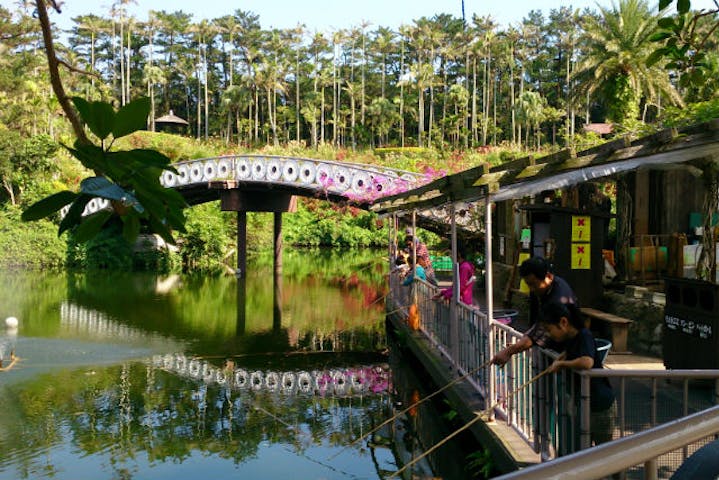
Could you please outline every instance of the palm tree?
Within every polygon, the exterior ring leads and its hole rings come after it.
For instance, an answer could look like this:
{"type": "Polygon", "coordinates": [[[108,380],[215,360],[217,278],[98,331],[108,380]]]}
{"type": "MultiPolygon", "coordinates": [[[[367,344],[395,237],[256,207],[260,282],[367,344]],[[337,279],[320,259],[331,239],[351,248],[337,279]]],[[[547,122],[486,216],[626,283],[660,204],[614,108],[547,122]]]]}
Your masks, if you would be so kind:
{"type": "Polygon", "coordinates": [[[150,131],[155,131],[155,103],[154,86],[158,84],[165,84],[167,81],[163,69],[150,63],[145,65],[143,72],[143,81],[147,86],[147,91],[151,106],[149,121],[149,127],[150,131]]]}
{"type": "Polygon", "coordinates": [[[348,94],[350,100],[351,132],[352,149],[354,150],[356,147],[356,103],[359,97],[361,99],[361,86],[355,82],[347,81],[344,89],[348,94]]]}
{"type": "Polygon", "coordinates": [[[585,27],[587,38],[587,50],[574,75],[578,83],[578,95],[595,95],[595,100],[606,105],[606,116],[608,120],[624,126],[639,119],[640,101],[657,101],[663,94],[673,103],[681,104],[682,100],[671,83],[667,72],[658,64],[647,67],[646,61],[656,46],[649,40],[657,28],[658,15],[650,8],[645,0],[619,0],[619,5],[614,4],[611,9],[599,7],[600,17],[590,17],[585,27]]]}
{"type": "Polygon", "coordinates": [[[217,31],[221,36],[223,54],[225,51],[225,47],[226,43],[229,43],[229,54],[225,55],[229,58],[229,66],[227,70],[225,70],[225,83],[231,87],[233,86],[233,81],[234,67],[233,63],[234,55],[234,39],[236,34],[241,31],[241,26],[235,17],[230,15],[226,15],[212,21],[217,31]]]}
{"type": "MultiPolygon", "coordinates": [[[[187,63],[182,61],[186,56],[185,48],[182,44],[183,37],[186,33],[191,21],[191,15],[181,12],[168,13],[159,10],[155,15],[160,25],[158,32],[158,45],[163,48],[165,73],[167,78],[168,86],[163,92],[163,104],[160,110],[167,111],[173,107],[172,95],[174,86],[182,79],[186,79],[187,69],[187,63]],[[177,66],[178,61],[184,65],[177,66]]],[[[190,117],[189,108],[186,108],[185,115],[189,121],[190,117]]],[[[187,101],[186,91],[181,96],[187,101]]],[[[187,86],[183,84],[182,89],[186,90],[187,86]]]]}
{"type": "Polygon", "coordinates": [[[517,111],[517,115],[520,121],[524,123],[526,134],[526,147],[530,148],[530,131],[534,129],[536,140],[535,147],[539,149],[540,143],[540,131],[539,126],[544,118],[544,110],[546,106],[546,100],[538,92],[532,91],[525,91],[519,97],[515,105],[517,111]]]}
{"type": "MultiPolygon", "coordinates": [[[[87,15],[79,16],[72,19],[77,25],[76,30],[79,35],[90,34],[90,66],[89,71],[94,74],[96,69],[96,57],[95,52],[96,42],[98,35],[107,29],[107,20],[93,14],[87,15]]],[[[91,75],[91,86],[94,90],[95,75],[91,75]]]]}
{"type": "Polygon", "coordinates": [[[395,105],[389,100],[385,98],[374,98],[367,109],[368,118],[374,134],[377,137],[379,146],[382,146],[385,138],[389,132],[393,124],[397,119],[397,111],[395,105]]]}
{"type": "Polygon", "coordinates": [[[226,142],[230,143],[232,135],[232,127],[229,120],[234,116],[235,120],[235,127],[237,131],[237,144],[240,145],[242,141],[242,125],[240,113],[247,108],[252,103],[252,99],[250,90],[239,85],[232,85],[223,91],[221,98],[221,104],[223,109],[227,111],[227,118],[228,118],[226,142]]]}
{"type": "Polygon", "coordinates": [[[386,89],[387,57],[395,50],[394,40],[395,34],[389,28],[383,27],[379,27],[375,33],[374,42],[374,48],[381,57],[381,98],[385,99],[386,89]]]}
{"type": "Polygon", "coordinates": [[[200,92],[200,83],[204,83],[204,126],[205,128],[204,137],[207,141],[209,134],[209,119],[208,78],[209,72],[207,56],[207,50],[212,43],[217,32],[215,25],[211,24],[207,19],[203,19],[198,23],[190,26],[188,30],[194,36],[198,49],[198,61],[197,66],[198,70],[197,74],[198,80],[198,100],[197,104],[198,124],[197,138],[200,138],[201,125],[200,92]]]}
{"type": "Polygon", "coordinates": [[[277,128],[275,101],[275,92],[279,91],[284,94],[285,88],[281,80],[281,69],[279,64],[272,60],[264,60],[261,64],[257,71],[256,80],[258,86],[264,89],[266,95],[267,105],[267,116],[272,134],[273,143],[276,147],[279,143],[277,128]]]}

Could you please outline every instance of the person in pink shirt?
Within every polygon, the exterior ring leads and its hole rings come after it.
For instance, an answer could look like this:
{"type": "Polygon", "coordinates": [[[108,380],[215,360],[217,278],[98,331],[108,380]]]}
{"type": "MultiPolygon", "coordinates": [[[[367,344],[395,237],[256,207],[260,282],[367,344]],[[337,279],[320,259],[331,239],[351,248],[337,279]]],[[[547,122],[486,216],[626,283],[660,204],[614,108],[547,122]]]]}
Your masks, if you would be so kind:
{"type": "MultiPolygon", "coordinates": [[[[462,247],[457,250],[457,260],[459,264],[460,300],[463,303],[471,306],[473,303],[473,299],[474,271],[475,273],[474,267],[471,262],[467,260],[465,251],[462,247]]],[[[439,299],[450,300],[453,295],[453,286],[441,290],[433,299],[439,299]]]]}

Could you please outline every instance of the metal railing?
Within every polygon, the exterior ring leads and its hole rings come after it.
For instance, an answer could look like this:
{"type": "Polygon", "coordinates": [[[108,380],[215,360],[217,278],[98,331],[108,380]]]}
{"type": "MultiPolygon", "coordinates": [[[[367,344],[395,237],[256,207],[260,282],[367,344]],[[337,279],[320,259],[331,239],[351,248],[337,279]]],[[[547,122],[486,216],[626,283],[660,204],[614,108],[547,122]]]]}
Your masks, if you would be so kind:
{"type": "Polygon", "coordinates": [[[540,478],[553,478],[591,480],[626,471],[638,464],[643,465],[643,479],[659,479],[659,469],[656,462],[657,458],[709,438],[714,438],[719,430],[719,407],[714,407],[616,441],[607,443],[569,455],[552,462],[538,465],[514,472],[497,478],[503,480],[535,479],[540,478]]]}
{"type": "MultiPolygon", "coordinates": [[[[615,407],[606,413],[611,441],[627,437],[719,404],[719,370],[620,370],[596,369],[578,372],[564,370],[552,375],[540,375],[558,355],[551,350],[531,349],[513,356],[504,367],[491,366],[473,373],[468,379],[498,419],[510,425],[545,461],[572,454],[590,446],[593,435],[590,420],[590,378],[607,377],[612,385],[616,398],[615,407]]],[[[398,270],[390,275],[389,309],[404,316],[411,304],[416,304],[419,315],[419,329],[438,354],[446,357],[454,366],[459,375],[470,372],[487,363],[494,353],[519,340],[523,334],[508,326],[489,320],[486,314],[478,309],[458,302],[443,302],[432,299],[439,289],[421,280],[415,280],[411,286],[402,286],[398,270]]],[[[652,457],[655,468],[665,473],[675,471],[690,453],[702,446],[702,441],[681,447],[681,451],[652,457]]],[[[631,477],[645,472],[640,460],[626,473],[631,477]]]]}

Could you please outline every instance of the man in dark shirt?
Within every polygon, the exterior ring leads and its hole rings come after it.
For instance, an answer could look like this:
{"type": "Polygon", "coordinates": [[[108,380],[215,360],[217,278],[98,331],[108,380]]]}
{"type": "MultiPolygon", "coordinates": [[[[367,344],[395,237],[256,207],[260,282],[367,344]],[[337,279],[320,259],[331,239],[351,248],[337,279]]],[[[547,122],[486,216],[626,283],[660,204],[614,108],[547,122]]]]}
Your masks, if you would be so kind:
{"type": "Polygon", "coordinates": [[[530,295],[529,328],[517,343],[511,344],[499,352],[492,358],[491,362],[497,365],[504,365],[514,355],[530,348],[535,344],[541,347],[557,350],[559,345],[547,336],[546,332],[539,320],[540,316],[540,309],[542,305],[551,302],[556,302],[566,305],[573,321],[579,322],[581,317],[577,297],[567,282],[549,271],[549,263],[541,257],[533,257],[524,261],[520,266],[519,271],[520,275],[530,289],[530,295]]]}

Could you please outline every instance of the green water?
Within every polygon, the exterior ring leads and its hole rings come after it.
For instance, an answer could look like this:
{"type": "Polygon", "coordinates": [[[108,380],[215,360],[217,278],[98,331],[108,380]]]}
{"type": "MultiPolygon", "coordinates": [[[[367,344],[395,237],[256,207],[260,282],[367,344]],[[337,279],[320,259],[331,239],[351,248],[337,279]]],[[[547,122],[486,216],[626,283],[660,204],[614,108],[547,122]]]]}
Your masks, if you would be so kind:
{"type": "MultiPolygon", "coordinates": [[[[414,419],[401,418],[360,441],[355,441],[394,414],[397,406],[414,388],[406,379],[406,362],[390,351],[385,330],[382,299],[384,263],[380,252],[286,251],[279,297],[273,287],[271,256],[263,256],[250,262],[243,310],[238,299],[238,281],[233,277],[70,274],[14,271],[0,272],[0,320],[12,315],[20,319],[17,331],[0,329],[5,367],[12,349],[20,359],[9,371],[0,373],[0,479],[171,479],[224,478],[275,479],[386,478],[406,461],[422,452],[422,446],[408,440],[414,419]]],[[[427,460],[411,469],[421,478],[437,474],[427,460]]],[[[446,472],[444,478],[458,478],[456,472],[446,472]]]]}

